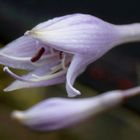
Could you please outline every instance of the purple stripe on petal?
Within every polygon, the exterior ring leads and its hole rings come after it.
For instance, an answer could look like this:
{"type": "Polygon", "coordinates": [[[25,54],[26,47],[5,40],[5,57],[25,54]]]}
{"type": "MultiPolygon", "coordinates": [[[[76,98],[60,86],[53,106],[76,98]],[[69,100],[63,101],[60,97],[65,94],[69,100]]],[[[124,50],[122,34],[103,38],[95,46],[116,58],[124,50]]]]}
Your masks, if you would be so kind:
{"type": "Polygon", "coordinates": [[[38,39],[48,45],[55,48],[55,49],[60,50],[65,52],[69,52],[75,54],[87,54],[92,56],[93,55],[99,51],[103,51],[101,52],[104,53],[113,47],[118,44],[119,34],[116,26],[106,22],[100,19],[90,15],[84,14],[74,14],[70,15],[66,18],[58,17],[62,20],[56,20],[52,25],[47,22],[42,23],[37,26],[38,28],[33,28],[33,30],[29,31],[31,33],[28,35],[38,39]],[[40,29],[39,27],[40,25],[41,27],[40,29]],[[43,26],[41,25],[44,24],[43,26]]]}

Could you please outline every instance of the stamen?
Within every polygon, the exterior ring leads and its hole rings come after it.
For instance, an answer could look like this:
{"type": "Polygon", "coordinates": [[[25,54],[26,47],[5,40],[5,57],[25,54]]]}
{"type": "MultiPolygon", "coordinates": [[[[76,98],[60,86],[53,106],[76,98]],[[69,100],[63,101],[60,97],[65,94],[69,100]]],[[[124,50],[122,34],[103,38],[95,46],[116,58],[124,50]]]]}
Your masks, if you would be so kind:
{"type": "Polygon", "coordinates": [[[59,53],[59,58],[62,59],[63,57],[63,52],[61,50],[59,53]]]}
{"type": "Polygon", "coordinates": [[[32,57],[31,60],[33,62],[35,62],[39,60],[45,51],[45,48],[41,47],[43,48],[38,49],[40,50],[35,54],[36,55],[32,57]]]}
{"type": "Polygon", "coordinates": [[[23,78],[24,77],[19,76],[11,71],[8,67],[4,67],[3,70],[5,72],[9,75],[15,79],[26,82],[33,82],[31,80],[23,78]]]}
{"type": "Polygon", "coordinates": [[[62,70],[56,73],[48,75],[42,76],[35,75],[34,77],[36,77],[36,79],[32,79],[32,81],[36,82],[46,80],[50,80],[55,78],[64,74],[66,74],[67,68],[66,70],[62,70]]]}
{"type": "Polygon", "coordinates": [[[15,79],[20,81],[27,82],[37,82],[45,80],[50,80],[57,77],[62,75],[66,73],[67,69],[65,70],[63,70],[53,74],[48,74],[43,76],[39,76],[35,74],[31,75],[35,78],[30,79],[26,79],[12,72],[8,67],[4,67],[3,70],[5,72],[15,79]]]}
{"type": "Polygon", "coordinates": [[[0,53],[0,56],[6,57],[13,60],[26,61],[28,61],[32,58],[30,57],[18,57],[7,55],[9,54],[0,53]]]}
{"type": "MultiPolygon", "coordinates": [[[[59,65],[52,67],[50,72],[46,74],[47,75],[45,76],[52,75],[61,71],[62,71],[62,64],[59,64],[59,65]]],[[[41,78],[43,76],[35,75],[37,74],[32,74],[33,77],[37,79],[41,78]]]]}
{"type": "Polygon", "coordinates": [[[64,69],[65,71],[66,67],[65,61],[66,59],[66,55],[64,55],[62,61],[61,60],[62,69],[64,69]]]}
{"type": "Polygon", "coordinates": [[[39,78],[39,76],[35,74],[32,74],[32,78],[33,77],[37,79],[39,78]]]}
{"type": "Polygon", "coordinates": [[[61,63],[62,69],[66,69],[65,62],[65,56],[61,50],[59,53],[59,58],[61,59],[61,63]]]}
{"type": "Polygon", "coordinates": [[[60,64],[51,68],[51,73],[54,73],[60,70],[62,70],[62,65],[60,64]]]}
{"type": "Polygon", "coordinates": [[[55,53],[53,48],[51,46],[50,51],[50,53],[53,54],[55,53]]]}

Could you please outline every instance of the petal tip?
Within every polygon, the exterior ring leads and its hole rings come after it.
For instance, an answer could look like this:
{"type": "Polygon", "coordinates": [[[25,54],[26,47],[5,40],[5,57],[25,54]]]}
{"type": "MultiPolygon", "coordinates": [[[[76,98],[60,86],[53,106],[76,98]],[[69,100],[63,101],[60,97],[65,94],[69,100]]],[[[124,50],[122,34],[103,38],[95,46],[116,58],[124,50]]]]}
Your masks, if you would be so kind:
{"type": "Polygon", "coordinates": [[[4,88],[6,89],[3,89],[4,92],[8,92],[12,91],[12,89],[8,87],[4,88]]]}
{"type": "Polygon", "coordinates": [[[31,30],[27,30],[24,34],[24,36],[32,35],[33,33],[33,31],[31,30]]]}
{"type": "Polygon", "coordinates": [[[22,122],[24,118],[24,116],[23,112],[19,111],[13,111],[11,115],[11,118],[18,121],[18,122],[22,122]]]}
{"type": "Polygon", "coordinates": [[[30,34],[30,31],[28,30],[23,34],[26,36],[30,34]]]}
{"type": "Polygon", "coordinates": [[[68,97],[75,97],[82,94],[81,93],[80,91],[75,89],[74,87],[72,90],[73,91],[68,91],[68,97]]]}
{"type": "Polygon", "coordinates": [[[4,92],[9,92],[20,89],[18,86],[15,86],[12,84],[3,89],[4,92]]]}

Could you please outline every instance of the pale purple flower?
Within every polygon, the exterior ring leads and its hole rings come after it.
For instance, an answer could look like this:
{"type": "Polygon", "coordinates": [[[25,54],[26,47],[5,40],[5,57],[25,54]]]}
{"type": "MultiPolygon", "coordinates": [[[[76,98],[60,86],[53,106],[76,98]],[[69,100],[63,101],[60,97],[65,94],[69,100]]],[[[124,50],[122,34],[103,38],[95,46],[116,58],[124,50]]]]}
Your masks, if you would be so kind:
{"type": "Polygon", "coordinates": [[[126,99],[139,94],[140,92],[140,87],[136,87],[125,91],[118,90],[107,92],[101,95],[99,95],[95,97],[80,99],[74,99],[58,98],[54,98],[45,100],[25,111],[14,111],[12,114],[12,118],[16,119],[17,120],[24,125],[34,130],[43,131],[48,131],[60,129],[72,126],[86,119],[92,115],[93,117],[98,115],[118,105],[124,101],[126,101],[126,99]]]}
{"type": "Polygon", "coordinates": [[[74,14],[70,15],[59,17],[40,24],[35,27],[31,30],[26,32],[24,36],[9,44],[5,48],[0,51],[0,63],[10,67],[29,70],[29,74],[22,77],[19,76],[10,71],[8,67],[6,67],[3,69],[17,80],[4,90],[9,91],[16,89],[31,87],[44,86],[56,84],[64,82],[66,77],[66,88],[67,92],[70,97],[75,96],[80,94],[80,91],[79,91],[73,87],[74,82],[78,75],[82,73],[90,63],[95,61],[115,46],[125,42],[136,41],[140,41],[140,24],[122,25],[113,25],[93,16],[84,14],[74,14]]]}

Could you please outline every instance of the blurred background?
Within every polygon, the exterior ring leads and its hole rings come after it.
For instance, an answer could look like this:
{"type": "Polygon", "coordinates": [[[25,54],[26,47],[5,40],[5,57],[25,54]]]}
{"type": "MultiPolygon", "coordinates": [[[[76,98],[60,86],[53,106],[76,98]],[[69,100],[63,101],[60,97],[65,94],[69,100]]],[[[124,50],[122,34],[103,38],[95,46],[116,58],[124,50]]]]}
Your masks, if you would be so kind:
{"type": "MultiPolygon", "coordinates": [[[[2,72],[2,65],[0,71],[1,76],[0,85],[0,140],[19,140],[41,140],[45,139],[50,140],[112,140],[136,140],[140,139],[140,95],[130,100],[125,104],[102,115],[95,119],[91,118],[71,128],[48,133],[37,133],[25,128],[10,118],[11,111],[17,109],[26,109],[45,98],[56,96],[62,96],[66,97],[65,85],[54,86],[50,87],[19,90],[13,92],[5,93],[4,94],[3,89],[14,80],[2,72]]],[[[118,0],[114,1],[108,0],[26,0],[22,1],[16,0],[0,0],[0,46],[2,47],[9,42],[23,35],[24,32],[39,23],[58,16],[75,13],[82,13],[91,14],[114,24],[127,24],[135,22],[140,22],[140,0],[118,0]]],[[[129,43],[116,47],[97,61],[89,66],[85,72],[79,77],[76,83],[76,87],[82,91],[82,97],[94,96],[108,90],[119,89],[125,89],[133,87],[140,84],[140,43],[129,43]]]]}

